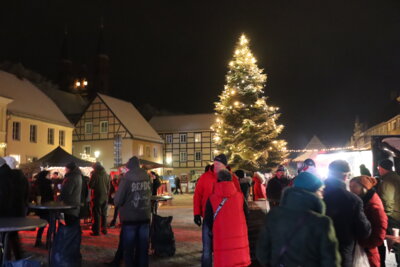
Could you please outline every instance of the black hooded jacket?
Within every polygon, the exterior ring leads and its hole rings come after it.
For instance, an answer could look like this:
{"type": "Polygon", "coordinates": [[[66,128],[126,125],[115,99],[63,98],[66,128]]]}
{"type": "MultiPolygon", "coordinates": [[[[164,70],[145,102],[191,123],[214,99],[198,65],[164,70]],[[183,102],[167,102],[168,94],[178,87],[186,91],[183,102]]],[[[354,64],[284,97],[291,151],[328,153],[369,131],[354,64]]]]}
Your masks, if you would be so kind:
{"type": "Polygon", "coordinates": [[[120,215],[122,223],[148,223],[150,220],[150,213],[151,183],[150,179],[145,170],[141,169],[140,167],[138,158],[134,157],[128,161],[127,167],[129,170],[122,178],[114,199],[114,204],[120,208],[120,215]]]}

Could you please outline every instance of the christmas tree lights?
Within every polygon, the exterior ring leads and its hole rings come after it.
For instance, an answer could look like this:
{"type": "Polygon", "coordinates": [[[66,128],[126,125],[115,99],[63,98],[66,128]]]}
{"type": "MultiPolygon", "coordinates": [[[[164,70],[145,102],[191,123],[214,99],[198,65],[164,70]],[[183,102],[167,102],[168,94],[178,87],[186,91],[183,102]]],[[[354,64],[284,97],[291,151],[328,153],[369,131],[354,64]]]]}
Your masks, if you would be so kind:
{"type": "Polygon", "coordinates": [[[276,121],[279,117],[278,108],[267,104],[263,89],[265,85],[267,77],[259,67],[255,64],[257,61],[253,55],[249,47],[249,41],[243,33],[239,39],[234,52],[233,58],[228,65],[228,72],[226,76],[226,84],[222,93],[219,97],[219,102],[215,102],[215,108],[217,119],[211,128],[215,133],[214,138],[217,148],[213,153],[224,153],[228,156],[230,164],[234,167],[252,171],[261,170],[265,170],[282,162],[286,154],[286,141],[276,139],[284,128],[283,125],[277,125],[276,121]]]}

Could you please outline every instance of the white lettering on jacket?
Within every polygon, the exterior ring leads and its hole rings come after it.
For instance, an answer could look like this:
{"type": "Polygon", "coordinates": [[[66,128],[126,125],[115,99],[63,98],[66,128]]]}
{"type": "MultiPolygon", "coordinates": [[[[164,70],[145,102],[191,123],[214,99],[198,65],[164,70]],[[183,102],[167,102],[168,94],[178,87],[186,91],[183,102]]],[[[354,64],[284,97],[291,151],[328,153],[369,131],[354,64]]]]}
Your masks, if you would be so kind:
{"type": "Polygon", "coordinates": [[[148,181],[144,181],[140,182],[133,182],[131,186],[131,192],[146,190],[150,190],[150,182],[148,181]]]}

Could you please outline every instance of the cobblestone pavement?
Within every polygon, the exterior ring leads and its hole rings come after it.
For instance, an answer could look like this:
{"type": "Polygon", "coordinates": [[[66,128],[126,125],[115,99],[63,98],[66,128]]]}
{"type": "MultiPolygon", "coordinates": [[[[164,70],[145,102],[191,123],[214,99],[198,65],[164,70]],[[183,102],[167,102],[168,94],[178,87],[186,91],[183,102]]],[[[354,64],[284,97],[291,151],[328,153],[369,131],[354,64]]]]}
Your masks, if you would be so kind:
{"type": "MultiPolygon", "coordinates": [[[[160,207],[158,213],[160,216],[173,216],[172,225],[176,241],[176,252],[175,256],[167,258],[161,258],[154,256],[150,256],[150,267],[181,267],[188,266],[192,267],[200,266],[201,248],[202,250],[201,237],[201,228],[193,224],[192,201],[193,194],[185,194],[183,195],[174,195],[174,199],[169,203],[160,207]]],[[[83,258],[83,262],[82,266],[89,267],[93,267],[102,266],[104,263],[112,260],[118,244],[119,234],[120,228],[110,229],[108,234],[95,237],[90,236],[90,230],[89,226],[83,226],[82,246],[81,250],[83,258]]],[[[249,229],[249,236],[252,258],[252,267],[259,266],[254,256],[254,249],[258,236],[260,226],[262,225],[266,210],[265,200],[256,202],[250,202],[249,229]]],[[[47,250],[33,247],[36,235],[36,231],[25,231],[20,234],[26,256],[33,255],[33,258],[38,259],[47,265],[47,250]]],[[[392,253],[387,260],[387,267],[394,267],[394,257],[392,253]]],[[[111,209],[109,214],[114,213],[111,209]]],[[[45,240],[45,234],[42,239],[45,240]]]]}

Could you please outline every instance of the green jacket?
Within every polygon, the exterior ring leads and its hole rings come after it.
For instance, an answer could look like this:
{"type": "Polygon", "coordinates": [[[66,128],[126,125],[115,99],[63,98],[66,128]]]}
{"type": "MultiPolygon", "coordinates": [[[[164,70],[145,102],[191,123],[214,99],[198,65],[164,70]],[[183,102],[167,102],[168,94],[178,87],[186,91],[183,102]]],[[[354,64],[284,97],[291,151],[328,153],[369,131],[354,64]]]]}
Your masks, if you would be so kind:
{"type": "Polygon", "coordinates": [[[265,223],[262,228],[260,237],[257,244],[256,255],[260,263],[270,267],[279,266],[280,263],[288,267],[339,267],[341,262],[340,255],[338,251],[338,243],[332,222],[330,218],[324,215],[325,211],[325,207],[323,201],[314,194],[304,190],[292,187],[285,190],[279,207],[273,208],[266,216],[265,223]],[[287,248],[286,252],[282,257],[281,262],[279,262],[279,255],[281,250],[286,244],[287,248]],[[300,219],[304,217],[304,221],[298,227],[300,219]]]}
{"type": "Polygon", "coordinates": [[[400,221],[400,176],[392,171],[381,177],[382,178],[378,188],[378,193],[383,203],[386,214],[391,217],[399,221],[400,221]]]}
{"type": "Polygon", "coordinates": [[[103,167],[96,167],[92,173],[91,174],[91,178],[89,183],[89,187],[93,190],[93,201],[96,202],[102,202],[107,201],[108,197],[108,193],[110,188],[110,180],[108,175],[103,167]]]}

